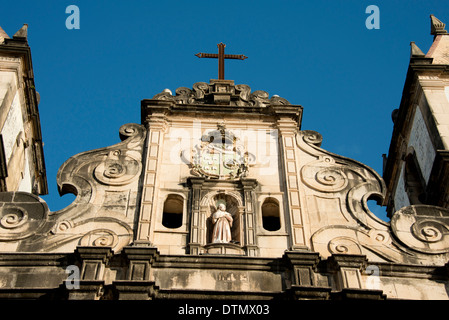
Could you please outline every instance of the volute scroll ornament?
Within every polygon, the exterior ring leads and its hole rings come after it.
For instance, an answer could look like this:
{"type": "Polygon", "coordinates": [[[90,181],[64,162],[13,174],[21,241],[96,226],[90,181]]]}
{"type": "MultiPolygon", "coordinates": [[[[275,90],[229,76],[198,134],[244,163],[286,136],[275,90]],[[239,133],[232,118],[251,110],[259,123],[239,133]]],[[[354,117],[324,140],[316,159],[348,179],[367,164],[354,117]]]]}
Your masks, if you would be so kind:
{"type": "Polygon", "coordinates": [[[106,160],[97,165],[94,170],[94,174],[97,180],[107,185],[123,185],[128,183],[137,178],[141,171],[141,164],[138,160],[134,159],[129,156],[121,154],[120,150],[110,151],[106,160]]]}
{"type": "Polygon", "coordinates": [[[321,156],[318,160],[305,165],[301,170],[301,175],[303,182],[313,189],[323,192],[337,192],[346,188],[348,181],[344,168],[335,164],[335,160],[331,157],[327,156],[321,156]]]}
{"type": "Polygon", "coordinates": [[[362,254],[362,251],[360,246],[356,241],[349,237],[340,236],[342,237],[337,237],[330,240],[328,244],[328,249],[330,253],[335,254],[362,254]]]}
{"type": "Polygon", "coordinates": [[[427,205],[412,205],[401,209],[394,213],[391,222],[392,229],[397,238],[404,244],[414,250],[425,253],[432,254],[449,253],[449,210],[439,207],[427,205]]]}
{"type": "Polygon", "coordinates": [[[85,186],[79,185],[81,181],[89,181],[90,188],[95,187],[91,184],[93,176],[96,182],[105,185],[120,186],[128,184],[136,180],[140,176],[142,165],[141,161],[143,141],[145,137],[145,127],[141,125],[131,123],[121,126],[119,130],[120,137],[123,141],[115,145],[95,150],[84,152],[69,158],[61,167],[58,172],[57,179],[61,194],[71,193],[75,190],[83,190],[83,192],[78,191],[78,196],[86,193],[85,186]]]}
{"type": "Polygon", "coordinates": [[[135,124],[124,124],[119,130],[121,142],[111,146],[81,153],[69,158],[59,169],[57,179],[61,194],[68,193],[73,193],[77,196],[73,203],[65,208],[51,213],[47,235],[36,237],[35,243],[25,243],[24,247],[39,247],[41,251],[54,252],[68,250],[79,245],[86,246],[108,246],[117,251],[131,242],[133,238],[133,232],[132,228],[137,210],[137,189],[142,170],[142,158],[144,142],[146,137],[146,130],[143,125],[135,124]]]}
{"type": "Polygon", "coordinates": [[[299,141],[303,141],[307,144],[312,145],[318,147],[320,147],[323,140],[323,138],[321,134],[315,131],[311,130],[302,130],[302,131],[298,133],[297,142],[298,140],[298,145],[301,149],[301,143],[300,145],[299,141]]]}
{"type": "Polygon", "coordinates": [[[0,201],[0,240],[16,240],[28,238],[43,228],[47,220],[49,211],[46,203],[35,195],[24,192],[3,192],[0,201]]]}

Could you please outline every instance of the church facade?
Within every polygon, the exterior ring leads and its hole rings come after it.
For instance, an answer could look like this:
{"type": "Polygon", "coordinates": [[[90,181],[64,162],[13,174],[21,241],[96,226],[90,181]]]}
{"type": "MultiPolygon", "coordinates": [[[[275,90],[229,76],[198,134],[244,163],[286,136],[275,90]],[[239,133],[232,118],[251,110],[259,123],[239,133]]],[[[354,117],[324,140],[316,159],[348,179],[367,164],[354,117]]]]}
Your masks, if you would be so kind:
{"type": "Polygon", "coordinates": [[[430,158],[427,141],[433,141],[436,154],[444,155],[447,149],[442,121],[432,110],[449,110],[449,95],[442,95],[449,87],[446,80],[449,62],[441,60],[449,53],[444,25],[433,16],[431,21],[435,42],[426,56],[413,43],[407,86],[412,85],[422,91],[405,89],[403,102],[395,118],[395,129],[385,171],[385,180],[371,168],[361,163],[320,148],[323,138],[318,132],[301,129],[303,107],[278,96],[224,79],[216,79],[176,89],[174,93],[167,89],[141,102],[141,124],[123,124],[119,131],[122,142],[115,145],[74,155],[65,162],[58,171],[57,180],[60,194],[72,193],[76,195],[74,202],[62,210],[51,212],[44,201],[34,194],[17,189],[0,192],[0,298],[63,299],[156,299],[322,299],[448,299],[449,271],[449,210],[444,200],[431,202],[430,197],[438,198],[431,190],[447,191],[447,182],[441,172],[445,170],[445,156],[430,158]],[[413,175],[426,177],[426,188],[413,192],[412,184],[404,182],[404,172],[409,173],[404,146],[412,146],[418,164],[413,175]],[[373,215],[366,202],[375,199],[380,204],[388,204],[391,221],[386,222],[373,215]],[[436,127],[430,127],[432,118],[436,127]]]}

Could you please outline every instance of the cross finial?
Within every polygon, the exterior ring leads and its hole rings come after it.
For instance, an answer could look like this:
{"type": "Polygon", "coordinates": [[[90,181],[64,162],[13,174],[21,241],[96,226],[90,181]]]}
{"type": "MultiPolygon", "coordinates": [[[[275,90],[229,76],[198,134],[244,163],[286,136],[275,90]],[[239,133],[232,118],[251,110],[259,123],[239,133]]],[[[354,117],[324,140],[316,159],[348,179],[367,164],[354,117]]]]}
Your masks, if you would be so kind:
{"type": "Polygon", "coordinates": [[[224,54],[224,49],[226,45],[222,43],[217,44],[218,50],[218,54],[199,53],[195,55],[200,58],[214,58],[218,59],[219,66],[218,67],[218,79],[223,80],[224,80],[224,60],[227,59],[231,59],[244,60],[248,58],[244,55],[224,54]]]}

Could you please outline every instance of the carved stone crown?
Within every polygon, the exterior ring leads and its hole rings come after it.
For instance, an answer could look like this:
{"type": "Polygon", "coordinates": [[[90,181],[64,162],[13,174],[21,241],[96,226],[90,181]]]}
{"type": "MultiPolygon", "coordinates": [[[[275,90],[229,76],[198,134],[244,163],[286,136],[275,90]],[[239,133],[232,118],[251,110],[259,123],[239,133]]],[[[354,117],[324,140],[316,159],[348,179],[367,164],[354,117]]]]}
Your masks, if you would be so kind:
{"type": "Polygon", "coordinates": [[[430,15],[431,21],[431,34],[435,36],[437,35],[444,34],[448,34],[448,33],[445,29],[445,23],[444,23],[437,18],[432,14],[430,15]]]}
{"type": "Polygon", "coordinates": [[[287,100],[274,94],[270,99],[268,93],[264,91],[258,90],[251,93],[251,88],[246,84],[234,85],[234,80],[210,80],[210,84],[203,82],[198,82],[194,84],[192,89],[184,87],[179,87],[175,92],[174,96],[171,91],[167,89],[153,97],[154,100],[167,100],[176,102],[178,104],[215,104],[248,107],[266,107],[270,105],[291,105],[287,100]]]}

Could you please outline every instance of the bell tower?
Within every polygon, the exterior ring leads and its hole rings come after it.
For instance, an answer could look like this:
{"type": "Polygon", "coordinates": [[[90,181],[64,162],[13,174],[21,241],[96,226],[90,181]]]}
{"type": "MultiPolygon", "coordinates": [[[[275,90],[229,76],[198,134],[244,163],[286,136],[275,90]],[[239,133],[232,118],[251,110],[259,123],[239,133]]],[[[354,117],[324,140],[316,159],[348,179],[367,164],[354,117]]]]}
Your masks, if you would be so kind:
{"type": "Polygon", "coordinates": [[[449,35],[445,28],[445,24],[433,15],[430,16],[431,34],[434,38],[432,45],[426,54],[422,52],[415,42],[411,43],[410,61],[400,105],[392,114],[394,128],[388,157],[384,171],[384,176],[389,192],[387,197],[389,214],[391,215],[402,207],[410,205],[433,205],[449,208],[449,190],[448,185],[449,165],[449,35]]]}

